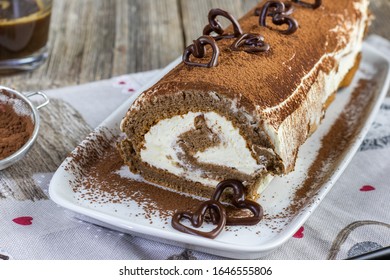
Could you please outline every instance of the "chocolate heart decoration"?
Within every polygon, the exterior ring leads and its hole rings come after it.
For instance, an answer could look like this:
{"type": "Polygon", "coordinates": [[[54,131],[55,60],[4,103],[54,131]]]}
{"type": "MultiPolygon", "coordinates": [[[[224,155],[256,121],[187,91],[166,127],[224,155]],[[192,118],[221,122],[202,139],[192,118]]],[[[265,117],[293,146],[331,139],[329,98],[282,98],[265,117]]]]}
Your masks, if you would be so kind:
{"type": "Polygon", "coordinates": [[[315,0],[314,3],[308,3],[304,1],[296,0],[291,0],[301,6],[309,8],[316,9],[321,6],[322,2],[322,0],[315,0]]]}
{"type": "Polygon", "coordinates": [[[191,45],[186,48],[183,54],[183,62],[188,65],[190,66],[205,67],[209,68],[217,66],[218,63],[219,49],[213,37],[209,36],[202,36],[195,40],[191,45]],[[209,62],[207,63],[192,62],[190,59],[191,54],[192,55],[197,58],[204,58],[206,54],[206,45],[210,45],[212,49],[213,53],[211,58],[209,62]]]}
{"type": "MultiPolygon", "coordinates": [[[[291,15],[294,11],[294,6],[289,2],[284,2],[285,9],[284,14],[287,15],[291,15]]],[[[262,8],[263,7],[259,7],[255,9],[255,16],[260,16],[262,8]]],[[[268,14],[267,15],[272,17],[273,16],[275,12],[273,8],[271,7],[272,8],[268,10],[268,14]]]]}
{"type": "Polygon", "coordinates": [[[236,41],[232,44],[231,49],[234,51],[240,51],[241,49],[247,53],[264,52],[268,51],[270,47],[269,44],[268,44],[264,42],[264,38],[260,35],[248,33],[244,33],[238,37],[236,41]]]}
{"type": "MultiPolygon", "coordinates": [[[[223,192],[228,188],[232,189],[232,196],[231,201],[233,205],[237,208],[242,209],[246,209],[250,210],[254,215],[250,217],[242,217],[238,218],[234,217],[227,217],[226,225],[255,225],[260,222],[263,216],[263,208],[257,203],[253,201],[245,199],[244,188],[243,184],[237,180],[230,179],[221,182],[217,185],[216,190],[211,200],[219,201],[221,197],[223,192]]],[[[219,220],[219,213],[211,209],[210,213],[212,217],[212,220],[219,220]]]]}
{"type": "Polygon", "coordinates": [[[190,212],[176,212],[173,217],[171,223],[173,228],[180,231],[185,233],[209,238],[214,239],[223,229],[226,224],[226,212],[222,204],[217,201],[213,200],[209,200],[202,203],[199,207],[194,213],[190,212]],[[199,228],[203,224],[207,210],[211,212],[215,213],[215,215],[212,219],[213,223],[218,225],[214,229],[209,232],[200,231],[186,226],[181,223],[181,219],[185,219],[189,220],[194,227],[199,228]],[[217,217],[217,219],[213,218],[217,217]]]}
{"type": "Polygon", "coordinates": [[[205,27],[203,31],[203,35],[209,35],[213,32],[217,33],[218,35],[213,38],[216,40],[220,40],[224,38],[235,38],[239,36],[243,33],[240,25],[238,22],[232,15],[225,11],[221,9],[211,9],[208,15],[208,18],[209,24],[205,26],[205,27]],[[234,34],[225,34],[225,31],[220,23],[217,19],[218,15],[224,17],[229,20],[232,24],[234,32],[234,34]]]}
{"type": "Polygon", "coordinates": [[[289,35],[295,32],[298,28],[298,22],[293,18],[287,14],[288,12],[284,3],[280,1],[269,1],[264,4],[261,10],[259,20],[259,24],[262,26],[267,27],[266,20],[267,16],[272,17],[273,24],[278,25],[282,25],[287,24],[288,28],[285,30],[279,30],[277,31],[285,35],[289,35]]]}

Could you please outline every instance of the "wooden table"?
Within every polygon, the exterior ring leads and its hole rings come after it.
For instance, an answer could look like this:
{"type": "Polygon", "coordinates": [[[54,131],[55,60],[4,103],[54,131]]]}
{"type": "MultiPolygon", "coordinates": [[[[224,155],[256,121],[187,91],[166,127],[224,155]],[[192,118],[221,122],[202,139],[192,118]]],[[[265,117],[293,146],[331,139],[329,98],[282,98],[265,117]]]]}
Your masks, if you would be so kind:
{"type": "MultiPolygon", "coordinates": [[[[161,68],[180,55],[185,47],[201,34],[203,28],[207,21],[207,14],[210,9],[218,7],[227,10],[237,17],[241,16],[257,3],[257,0],[144,0],[55,0],[53,12],[49,46],[50,50],[50,59],[38,69],[30,73],[24,73],[12,76],[0,77],[0,84],[24,90],[48,89],[73,85],[104,79],[123,74],[161,68]]],[[[371,26],[370,33],[374,33],[390,39],[390,0],[371,0],[371,9],[376,18],[371,26]]]]}
{"type": "MultiPolygon", "coordinates": [[[[54,4],[49,45],[50,53],[48,61],[35,71],[9,76],[0,76],[0,84],[23,91],[44,90],[86,83],[124,74],[161,68],[182,54],[184,48],[200,35],[206,22],[209,9],[218,7],[228,11],[237,17],[242,16],[256,4],[257,0],[113,0],[55,0],[54,4]]],[[[21,200],[33,200],[48,199],[46,195],[33,179],[34,174],[54,173],[66,156],[92,129],[72,107],[63,102],[52,100],[49,108],[41,111],[41,132],[36,143],[24,160],[0,173],[0,198],[11,198],[21,200]],[[62,133],[57,133],[60,126],[62,133]]],[[[371,9],[376,18],[371,26],[370,33],[374,33],[390,39],[390,0],[371,0],[371,9]]]]}

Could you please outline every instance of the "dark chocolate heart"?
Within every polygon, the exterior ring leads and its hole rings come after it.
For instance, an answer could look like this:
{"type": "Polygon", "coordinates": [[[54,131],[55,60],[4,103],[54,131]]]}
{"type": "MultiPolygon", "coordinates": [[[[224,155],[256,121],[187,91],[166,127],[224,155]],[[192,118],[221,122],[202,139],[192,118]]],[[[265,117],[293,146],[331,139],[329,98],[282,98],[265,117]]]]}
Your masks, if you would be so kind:
{"type": "Polygon", "coordinates": [[[216,40],[218,40],[226,38],[235,38],[239,36],[243,33],[241,27],[239,23],[232,15],[225,11],[221,9],[211,9],[208,15],[208,18],[209,24],[204,27],[203,34],[205,35],[209,35],[213,32],[214,32],[218,35],[213,38],[216,40]],[[217,19],[218,16],[221,16],[229,20],[232,24],[234,33],[232,34],[226,34],[225,31],[220,23],[217,19]]]}
{"type": "Polygon", "coordinates": [[[209,36],[202,36],[195,40],[191,45],[186,48],[183,54],[183,61],[185,64],[190,66],[205,67],[209,68],[217,66],[218,63],[219,49],[213,37],[209,36]],[[210,45],[213,53],[211,58],[208,63],[194,62],[190,60],[191,55],[197,58],[204,58],[206,54],[206,45],[210,45]]]}
{"type": "Polygon", "coordinates": [[[294,2],[304,7],[315,9],[316,9],[321,6],[322,2],[322,0],[315,0],[314,3],[309,3],[304,1],[298,0],[291,0],[294,2]]]}
{"type": "MultiPolygon", "coordinates": [[[[285,2],[283,3],[285,7],[284,14],[286,15],[290,15],[292,14],[294,10],[294,6],[289,2],[285,2]]],[[[262,8],[263,7],[259,7],[255,9],[255,16],[260,16],[262,8]]],[[[272,17],[274,14],[274,9],[272,8],[268,10],[268,14],[267,15],[272,17]]]]}
{"type": "Polygon", "coordinates": [[[173,217],[171,223],[173,228],[182,232],[194,235],[199,236],[205,237],[213,239],[221,232],[226,224],[226,213],[225,209],[219,201],[211,200],[207,201],[203,202],[195,212],[176,212],[173,217]],[[208,210],[211,212],[215,213],[215,215],[212,219],[213,223],[217,225],[214,229],[209,232],[200,231],[186,226],[181,223],[181,219],[186,219],[190,221],[193,227],[198,228],[204,223],[205,219],[205,215],[208,210]]]}
{"type": "Polygon", "coordinates": [[[289,15],[291,9],[287,9],[284,3],[280,1],[267,1],[262,8],[260,12],[259,20],[259,24],[262,26],[267,27],[266,20],[268,16],[272,17],[272,23],[279,26],[282,25],[287,24],[288,28],[284,30],[276,30],[285,35],[289,35],[295,32],[298,28],[298,22],[294,18],[289,15]]]}
{"type": "Polygon", "coordinates": [[[270,47],[266,42],[265,44],[264,39],[261,35],[248,33],[243,33],[245,34],[240,35],[231,46],[232,51],[238,51],[242,50],[248,53],[263,52],[264,52],[268,51],[270,47]]]}
{"type": "MultiPolygon", "coordinates": [[[[255,225],[260,222],[263,216],[263,208],[259,204],[254,201],[249,200],[245,199],[244,188],[243,184],[237,180],[230,179],[221,182],[217,185],[216,190],[211,200],[219,201],[224,191],[228,188],[232,190],[231,202],[236,208],[243,209],[247,209],[252,212],[253,216],[247,217],[231,217],[227,216],[226,225],[255,225]]],[[[219,220],[218,212],[213,211],[213,210],[209,212],[213,220],[219,220]]]]}

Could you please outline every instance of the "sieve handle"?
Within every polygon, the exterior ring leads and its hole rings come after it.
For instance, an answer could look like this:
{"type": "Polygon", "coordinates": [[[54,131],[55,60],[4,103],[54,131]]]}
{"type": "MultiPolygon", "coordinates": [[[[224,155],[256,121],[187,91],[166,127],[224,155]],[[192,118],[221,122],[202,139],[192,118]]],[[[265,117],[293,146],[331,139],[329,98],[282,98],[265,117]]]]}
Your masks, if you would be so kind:
{"type": "Polygon", "coordinates": [[[38,110],[43,107],[49,104],[50,100],[49,99],[45,93],[41,92],[37,91],[39,92],[35,92],[27,94],[26,95],[28,98],[33,96],[37,95],[41,96],[44,100],[44,102],[37,106],[36,105],[36,109],[38,109],[38,110]]]}

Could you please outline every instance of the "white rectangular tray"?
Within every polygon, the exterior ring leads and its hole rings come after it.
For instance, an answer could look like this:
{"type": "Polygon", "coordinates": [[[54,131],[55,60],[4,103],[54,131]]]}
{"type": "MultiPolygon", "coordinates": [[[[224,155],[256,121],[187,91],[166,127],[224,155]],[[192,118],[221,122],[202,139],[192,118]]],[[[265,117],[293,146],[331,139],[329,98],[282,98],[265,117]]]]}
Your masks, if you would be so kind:
{"type": "MultiPolygon", "coordinates": [[[[372,122],[389,87],[389,62],[375,48],[364,42],[363,51],[363,59],[358,72],[352,85],[336,95],[336,99],[329,108],[323,121],[318,129],[301,148],[299,154],[295,171],[285,176],[275,178],[263,194],[259,202],[268,216],[276,216],[291,204],[291,196],[297,187],[301,185],[321,145],[321,140],[338,117],[348,102],[354,87],[360,78],[375,79],[378,85],[373,98],[367,106],[369,113],[364,115],[364,120],[350,143],[337,159],[331,162],[322,184],[317,187],[318,191],[310,195],[309,203],[299,209],[293,216],[286,218],[275,218],[251,227],[235,227],[234,230],[224,231],[214,240],[190,235],[175,230],[157,215],[153,219],[153,224],[142,215],[133,215],[144,211],[137,204],[125,205],[108,203],[104,204],[83,200],[78,192],[74,192],[70,182],[74,180],[75,176],[83,176],[69,169],[65,167],[71,158],[66,159],[55,173],[50,184],[49,193],[52,200],[58,204],[75,212],[78,217],[96,224],[146,238],[226,257],[237,258],[256,258],[266,255],[287,241],[303,224],[323,199],[346,167],[359,147],[372,122]]],[[[157,77],[119,108],[108,118],[84,141],[79,145],[89,145],[95,140],[94,135],[99,134],[102,129],[109,129],[115,136],[120,134],[119,125],[130,105],[139,94],[156,82],[177,64],[178,60],[170,65],[157,77]]]]}

